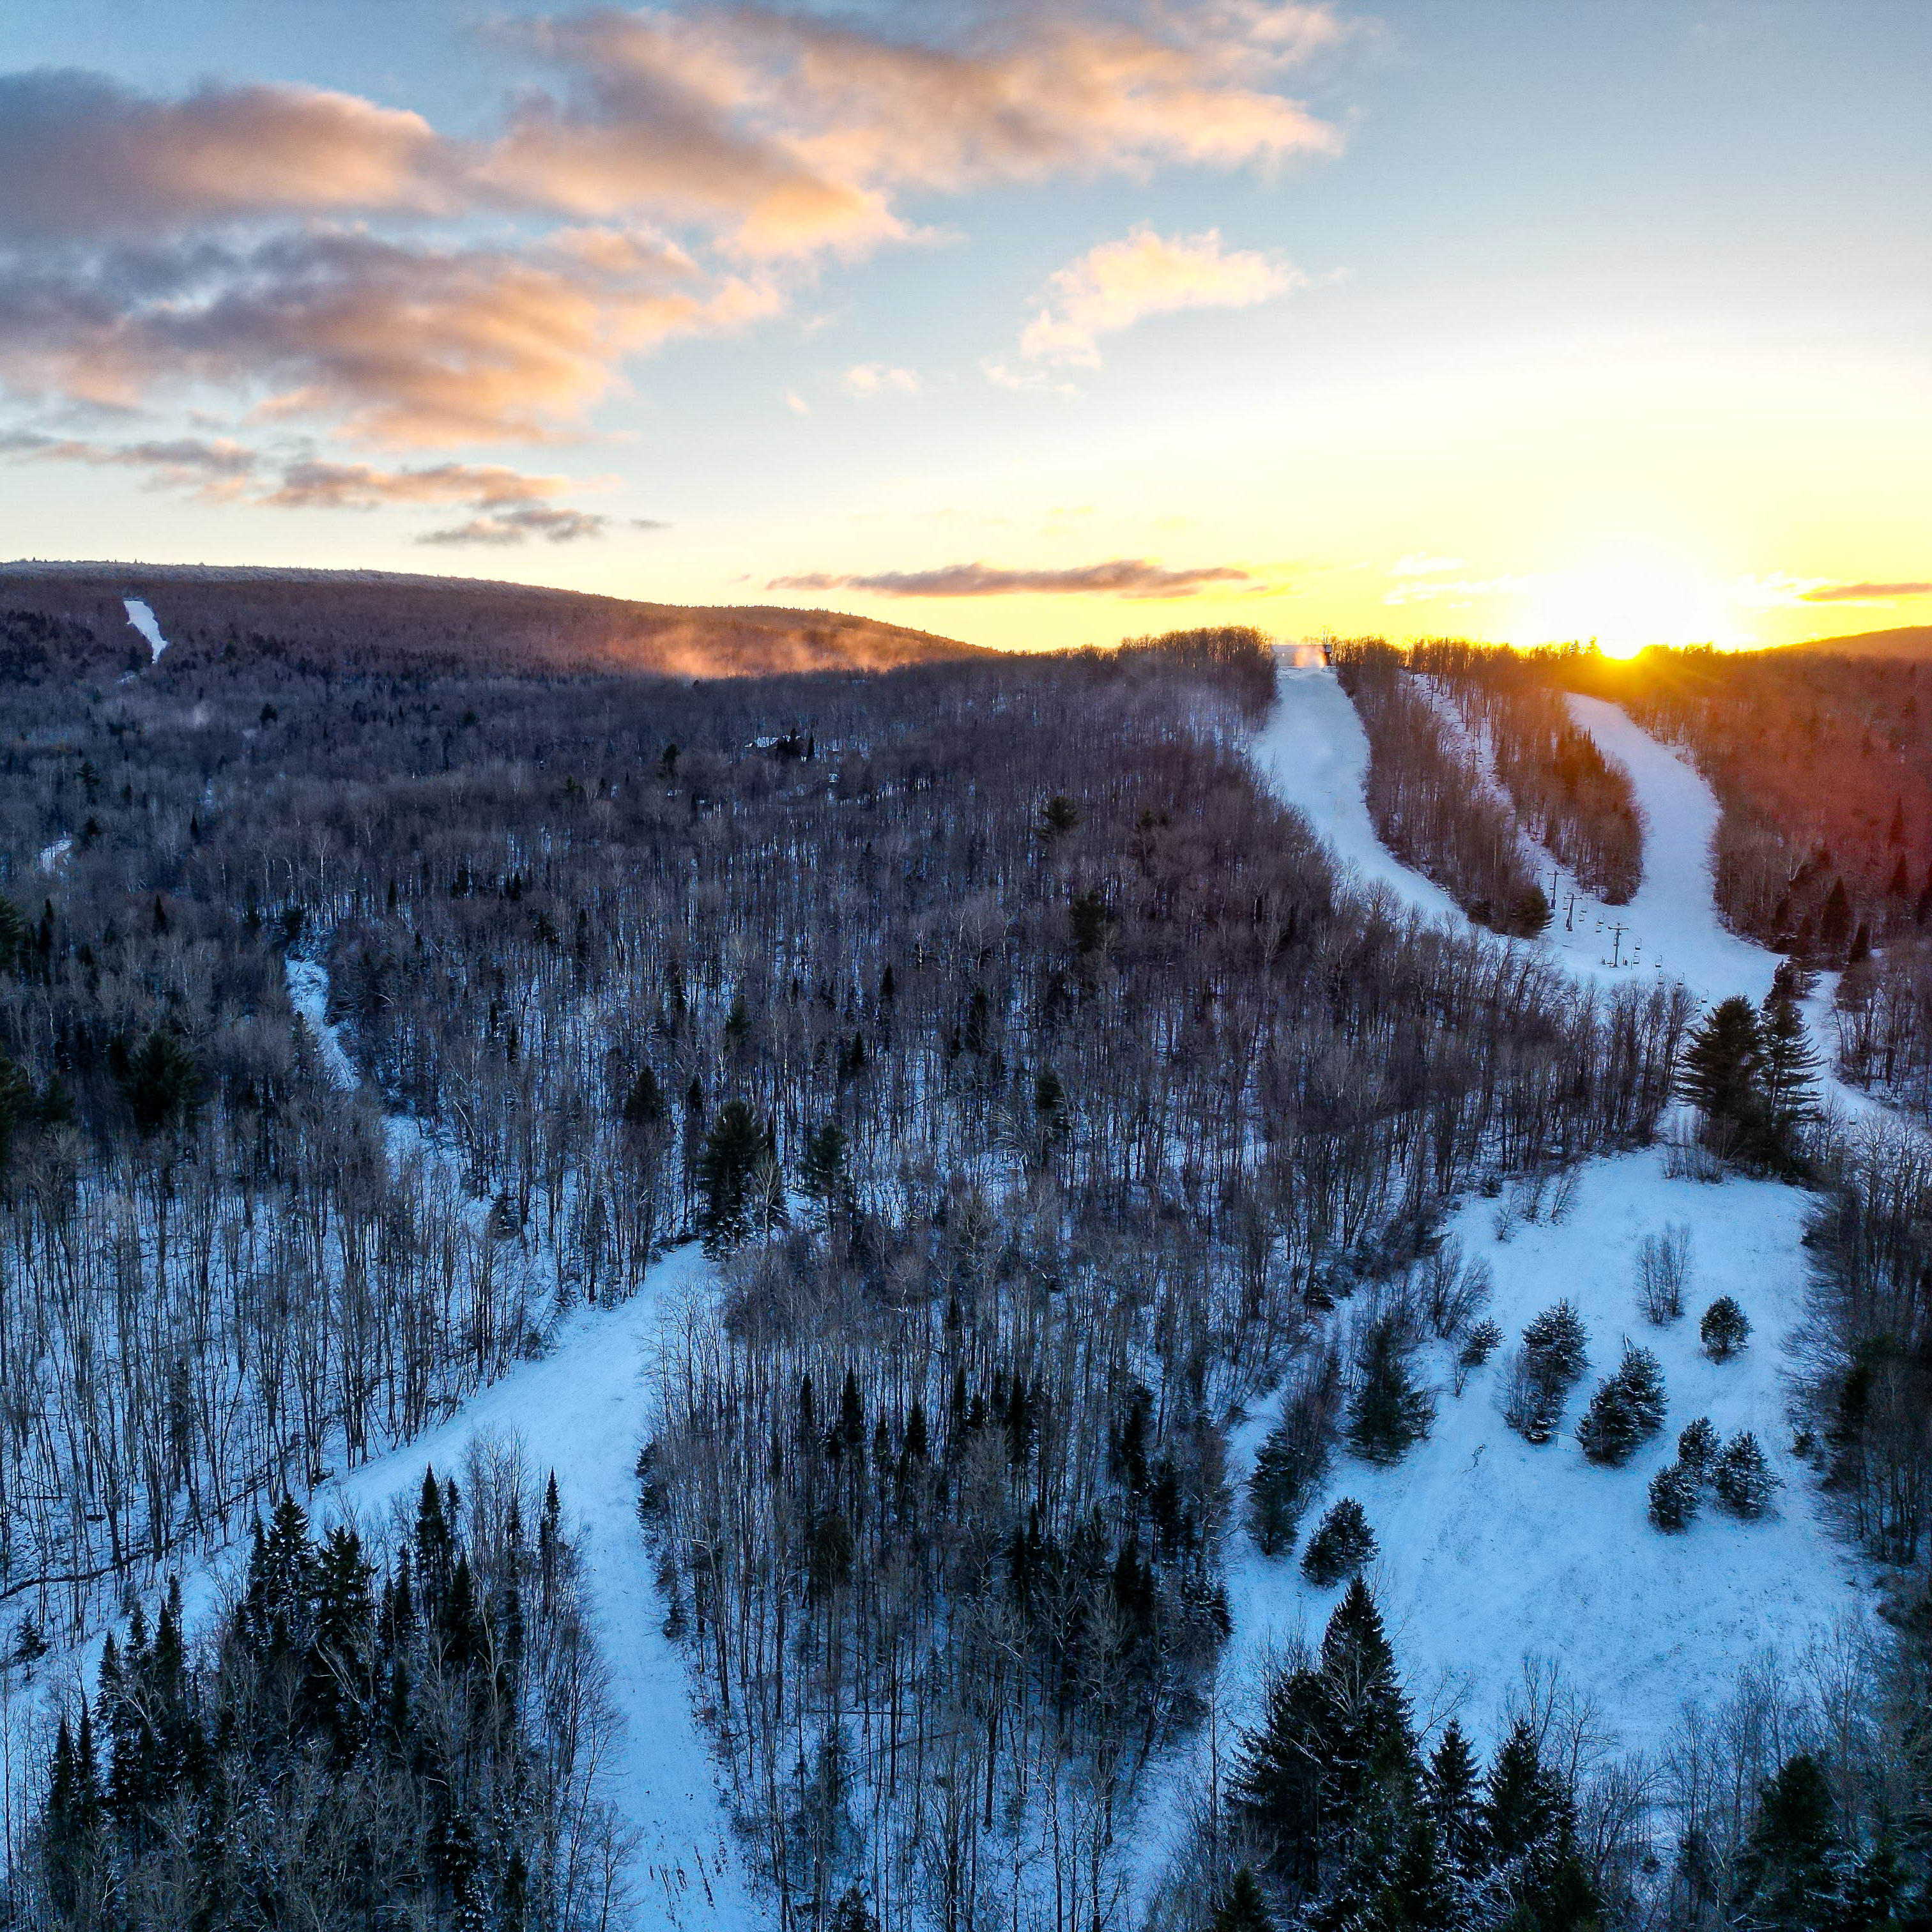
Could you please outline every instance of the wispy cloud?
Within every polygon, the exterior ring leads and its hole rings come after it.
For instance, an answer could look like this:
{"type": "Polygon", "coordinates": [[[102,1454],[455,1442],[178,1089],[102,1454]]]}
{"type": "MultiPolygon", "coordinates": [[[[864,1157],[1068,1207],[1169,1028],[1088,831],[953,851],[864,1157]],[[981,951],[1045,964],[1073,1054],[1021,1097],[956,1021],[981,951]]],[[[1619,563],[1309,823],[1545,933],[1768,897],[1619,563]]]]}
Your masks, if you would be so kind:
{"type": "MultiPolygon", "coordinates": [[[[269,422],[296,421],[387,446],[550,440],[580,433],[589,410],[622,382],[627,362],[678,336],[727,332],[778,311],[820,258],[927,236],[910,200],[1069,176],[1143,175],[1161,166],[1268,169],[1292,156],[1337,152],[1340,132],[1282,91],[1296,65],[1348,31],[1327,6],[1226,0],[1200,8],[1128,0],[1106,13],[1004,10],[969,22],[936,10],[914,35],[742,6],[590,11],[501,26],[494,31],[535,70],[490,127],[458,139],[415,112],[338,92],[270,83],[209,83],[178,97],[146,93],[94,74],[37,71],[0,80],[0,384],[16,399],[142,407],[212,386],[269,422]],[[480,242],[478,218],[508,216],[517,224],[480,242]]],[[[1091,332],[1122,324],[1100,283],[1067,289],[1062,326],[1091,332]]]]}
{"type": "Polygon", "coordinates": [[[0,454],[25,460],[68,461],[147,471],[154,488],[186,489],[208,500],[224,500],[242,491],[258,466],[256,452],[232,440],[187,437],[147,440],[114,446],[26,430],[0,434],[0,454]]]}
{"type": "Polygon", "coordinates": [[[890,392],[910,393],[919,390],[921,380],[916,370],[874,362],[853,366],[846,371],[842,380],[845,388],[855,396],[869,397],[890,392]]]}
{"type": "Polygon", "coordinates": [[[980,562],[953,565],[925,571],[848,574],[812,573],[774,578],[767,588],[802,591],[855,590],[896,597],[952,598],[1021,594],[1104,594],[1132,598],[1184,598],[1212,584],[1250,584],[1250,572],[1228,566],[1169,569],[1146,559],[1120,559],[1060,570],[1002,568],[980,562]]]}
{"type": "Polygon", "coordinates": [[[610,520],[604,515],[568,508],[532,504],[472,518],[461,525],[423,532],[414,540],[420,544],[442,546],[476,545],[500,547],[518,544],[536,536],[556,544],[603,535],[610,520]]]}
{"type": "Polygon", "coordinates": [[[1224,251],[1220,230],[1167,239],[1143,225],[1122,240],[1100,244],[1052,276],[1045,294],[1046,304],[1022,335],[1021,351],[1030,359],[1091,365],[1099,364],[1098,337],[1126,328],[1146,316],[1191,308],[1239,308],[1265,301],[1304,283],[1306,278],[1291,266],[1253,250],[1224,251]]]}
{"type": "Polygon", "coordinates": [[[1802,601],[1812,603],[1880,603],[1932,596],[1932,580],[1892,580],[1832,584],[1802,592],[1802,601]]]}
{"type": "Polygon", "coordinates": [[[1407,554],[1389,566],[1387,574],[1392,578],[1406,578],[1434,575],[1464,568],[1464,560],[1460,557],[1437,556],[1422,551],[1407,554]]]}

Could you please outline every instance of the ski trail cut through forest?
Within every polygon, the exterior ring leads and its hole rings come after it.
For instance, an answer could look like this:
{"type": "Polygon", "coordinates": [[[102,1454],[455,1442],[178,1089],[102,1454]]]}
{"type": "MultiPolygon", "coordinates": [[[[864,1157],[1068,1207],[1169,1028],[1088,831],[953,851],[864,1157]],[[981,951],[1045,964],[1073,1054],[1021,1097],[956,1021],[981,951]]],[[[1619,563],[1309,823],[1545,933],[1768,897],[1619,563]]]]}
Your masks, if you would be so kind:
{"type": "Polygon", "coordinates": [[[681,1650],[663,1630],[665,1611],[638,1522],[636,1461],[644,1429],[646,1384],[664,1322],[686,1298],[716,1292],[716,1276],[699,1249],[690,1245],[653,1265],[634,1297],[613,1307],[582,1307],[566,1318],[544,1358],[518,1366],[471,1398],[453,1418],[404,1446],[332,1482],[313,1499],[319,1522],[346,1516],[374,1524],[399,1500],[412,1507],[426,1466],[459,1478],[470,1442],[480,1437],[517,1440],[537,1480],[554,1468],[567,1523],[587,1568],[589,1590],[614,1701],[626,1724],[610,1795],[639,1838],[631,1874],[638,1925],[694,1932],[754,1932],[766,1918],[746,1888],[681,1650]]]}
{"type": "MultiPolygon", "coordinates": [[[[332,1481],[311,1500],[319,1518],[378,1521],[394,1502],[412,1501],[429,1466],[446,1475],[460,1469],[470,1444],[481,1437],[516,1440],[538,1480],[554,1470],[565,1514],[586,1568],[596,1632],[624,1730],[611,1796],[638,1839],[631,1877],[642,1924],[746,1932],[763,1924],[734,1858],[712,1758],[692,1708],[692,1685],[680,1648],[664,1631],[664,1611],[638,1516],[637,1460],[644,1430],[646,1385],[666,1313],[688,1298],[716,1292],[716,1273],[694,1245],[676,1250],[650,1269],[637,1294],[616,1307],[581,1307],[562,1318],[542,1360],[518,1366],[470,1397],[452,1417],[419,1437],[332,1481]]],[[[362,1080],[327,1012],[329,978],[320,962],[289,958],[285,968],[291,1001],[315,1039],[327,1078],[340,1091],[358,1090],[362,1080]]],[[[386,1114],[384,1136],[392,1162],[425,1144],[420,1124],[407,1115],[386,1114]]]]}
{"type": "Polygon", "coordinates": [[[158,662],[169,644],[160,629],[157,619],[151,607],[142,599],[129,598],[122,599],[130,626],[136,629],[147,643],[151,650],[151,663],[158,662]]]}
{"type": "MultiPolygon", "coordinates": [[[[1420,1719],[1456,1714],[1479,1747],[1490,1747],[1526,1671],[1557,1664],[1571,1693],[1592,1702],[1619,1750],[1658,1753],[1686,1703],[1720,1707],[1740,1666],[1771,1648],[1791,1660],[1871,1612],[1870,1567],[1826,1522],[1815,1478],[1796,1453],[1786,1412],[1786,1346],[1805,1317],[1808,1274],[1801,1240],[1809,1202],[1797,1188],[1736,1176],[1714,1184],[1670,1176],[1663,1148],[1586,1162],[1566,1201],[1560,1183],[1519,1182],[1462,1203],[1444,1234],[1491,1271],[1504,1346],[1454,1396],[1452,1348],[1430,1342],[1414,1365],[1438,1404],[1431,1434],[1394,1466],[1377,1467],[1338,1447],[1334,1468],[1307,1506],[1293,1551],[1264,1558],[1245,1526],[1246,1482],[1280,1406],[1269,1400],[1231,1432],[1229,1467],[1238,1517],[1228,1551],[1228,1586],[1234,1628],[1221,1670],[1222,1742],[1252,1719],[1268,1660],[1298,1636],[1316,1644],[1342,1588],[1310,1585],[1298,1558],[1321,1514],[1343,1495],[1360,1502],[1380,1546],[1368,1575],[1420,1719]],[[1675,1455],[1678,1432],[1702,1414],[1724,1434],[1753,1430],[1782,1484],[1766,1519],[1742,1522],[1707,1506],[1683,1535],[1664,1536],[1647,1520],[1648,1483],[1675,1455]],[[1498,1400],[1505,1358],[1531,1318],[1563,1297],[1575,1303],[1588,1334],[1589,1365],[1552,1442],[1534,1448],[1505,1424],[1498,1400]],[[1573,1432],[1594,1385],[1616,1366],[1625,1338],[1658,1356],[1669,1397],[1664,1430],[1618,1468],[1589,1464],[1573,1432]],[[1636,1302],[1637,1244],[1673,1222],[1690,1231],[1684,1315],[1663,1328],[1647,1323],[1636,1302]],[[1702,1309],[1726,1293],[1742,1306],[1753,1328],[1748,1348],[1724,1364],[1702,1354],[1696,1328],[1702,1309]]],[[[1697,998],[1764,995],[1778,957],[1725,931],[1714,910],[1710,855],[1718,802],[1695,769],[1607,703],[1572,698],[1576,722],[1629,772],[1647,822],[1643,884],[1625,914],[1697,998]]],[[[1359,883],[1384,885],[1424,915],[1466,922],[1442,892],[1376,845],[1364,800],[1368,744],[1348,700],[1330,671],[1282,668],[1276,707],[1253,743],[1254,760],[1274,795],[1306,817],[1359,883]]],[[[1188,1782],[1204,1773],[1208,1744],[1198,1738],[1150,1790],[1141,1836],[1144,1882],[1184,1840],[1188,1782]]],[[[1622,976],[1568,949],[1539,945],[1562,968],[1593,982],[1622,976]]],[[[1329,1319],[1338,1345],[1363,1310],[1346,1302],[1329,1319]]]]}

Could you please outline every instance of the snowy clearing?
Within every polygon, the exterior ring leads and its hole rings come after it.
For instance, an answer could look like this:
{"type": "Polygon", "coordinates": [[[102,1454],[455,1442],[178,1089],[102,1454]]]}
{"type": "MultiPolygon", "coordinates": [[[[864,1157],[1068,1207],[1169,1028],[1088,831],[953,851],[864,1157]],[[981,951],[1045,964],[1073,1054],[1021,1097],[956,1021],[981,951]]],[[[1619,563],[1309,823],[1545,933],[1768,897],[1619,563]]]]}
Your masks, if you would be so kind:
{"type": "Polygon", "coordinates": [[[37,868],[44,875],[52,876],[57,873],[72,851],[75,842],[72,835],[64,835],[46,846],[38,855],[37,868]]]}
{"type": "Polygon", "coordinates": [[[1428,916],[1461,921],[1463,916],[1449,896],[1421,874],[1400,863],[1380,841],[1370,820],[1364,793],[1370,752],[1366,737],[1352,704],[1331,670],[1322,667],[1277,663],[1278,698],[1273,712],[1250,744],[1250,754],[1268,788],[1277,799],[1301,812],[1360,886],[1384,886],[1402,902],[1428,916]]]}
{"type": "Polygon", "coordinates": [[[144,600],[129,598],[122,599],[130,627],[136,628],[148,644],[152,652],[151,662],[157,662],[168,646],[168,642],[162,634],[153,610],[144,600]]]}
{"type": "MultiPolygon", "coordinates": [[[[1871,1572],[1825,1521],[1814,1478],[1795,1454],[1785,1396],[1789,1342],[1804,1319],[1808,1271],[1800,1240],[1810,1200],[1792,1186],[1736,1177],[1714,1185],[1667,1178],[1660,1148],[1586,1162],[1572,1208],[1559,1222],[1512,1211],[1522,1191],[1464,1202],[1445,1232],[1492,1269],[1503,1348],[1453,1396],[1449,1348],[1433,1345],[1416,1362],[1438,1403],[1431,1435],[1393,1467],[1377,1467],[1340,1450],[1330,1478],[1307,1509],[1294,1552],[1265,1558],[1242,1526],[1231,1540],[1228,1585],[1234,1630],[1226,1658],[1238,1722],[1247,1720],[1266,1658],[1299,1636],[1317,1641],[1340,1592],[1309,1585],[1298,1558],[1322,1510],[1344,1494],[1362,1503],[1381,1551],[1369,1574],[1418,1710],[1442,1717],[1453,1706],[1472,1738],[1488,1745],[1527,1664],[1554,1663],[1625,1750],[1657,1752],[1685,1703],[1720,1704],[1743,1663],[1772,1648],[1791,1656],[1872,1609],[1871,1572]],[[1646,1517],[1648,1480],[1675,1456],[1677,1432],[1701,1414],[1725,1435],[1754,1431],[1783,1484],[1768,1518],[1743,1523],[1706,1505],[1686,1534],[1665,1536],[1646,1517]],[[1567,1296],[1589,1332],[1591,1366],[1554,1442],[1532,1448],[1505,1424],[1496,1398],[1506,1358],[1533,1316],[1567,1296]],[[1664,1430],[1618,1470],[1589,1465],[1573,1434],[1594,1384],[1616,1366],[1626,1337],[1660,1358],[1670,1401],[1664,1430]],[[1691,1271],[1684,1316],[1666,1329],[1649,1326],[1636,1304],[1636,1244],[1672,1222],[1690,1229],[1691,1271]],[[1729,1364],[1712,1363],[1699,1348],[1697,1319],[1720,1293],[1736,1298],[1753,1324],[1749,1348],[1729,1364]]],[[[1696,770],[1607,703],[1572,698],[1576,721],[1630,773],[1646,820],[1643,884],[1628,908],[1610,910],[1645,941],[1646,974],[1666,970],[1702,1001],[1768,992],[1778,957],[1724,930],[1714,904],[1710,854],[1718,802],[1696,770]]],[[[1387,886],[1423,914],[1463,920],[1438,888],[1396,862],[1376,839],[1364,801],[1368,745],[1352,706],[1330,671],[1281,668],[1277,707],[1253,743],[1253,757],[1276,797],[1303,812],[1358,880],[1387,886]]],[[[1148,1806],[1142,1870],[1150,1876],[1178,1843],[1184,1775],[1161,1780],[1148,1806]]],[[[1534,944],[1580,980],[1628,977],[1599,961],[1595,934],[1562,931],[1534,944]]],[[[1239,1502],[1278,1406],[1265,1402],[1232,1432],[1229,1471],[1239,1502]]],[[[1346,1303],[1330,1319],[1342,1334],[1364,1310],[1346,1303]]]]}
{"type": "Polygon", "coordinates": [[[316,1042],[323,1070],[331,1084],[344,1091],[356,1090],[360,1084],[358,1074],[342,1043],[338,1029],[326,1021],[329,984],[326,970],[320,963],[290,956],[285,959],[285,974],[291,1004],[303,1021],[316,1042]]]}
{"type": "Polygon", "coordinates": [[[636,1460],[645,1424],[647,1371],[656,1359],[659,1326],[686,1297],[712,1292],[711,1267],[695,1246],[679,1250],[653,1267],[638,1295],[614,1308],[580,1308],[566,1319],[544,1358],[518,1367],[473,1397],[449,1420],[412,1442],[332,1482],[312,1500],[317,1520],[380,1522],[395,1498],[412,1502],[426,1466],[459,1473],[470,1443],[479,1437],[517,1440],[538,1478],[554,1468],[565,1511],[586,1564],[600,1642],[626,1732],[611,1796],[639,1836],[632,1876],[640,1925],[750,1930],[764,1918],[744,1885],[707,1741],[694,1713],[683,1657],[662,1628],[665,1612],[637,1517],[636,1460]]]}

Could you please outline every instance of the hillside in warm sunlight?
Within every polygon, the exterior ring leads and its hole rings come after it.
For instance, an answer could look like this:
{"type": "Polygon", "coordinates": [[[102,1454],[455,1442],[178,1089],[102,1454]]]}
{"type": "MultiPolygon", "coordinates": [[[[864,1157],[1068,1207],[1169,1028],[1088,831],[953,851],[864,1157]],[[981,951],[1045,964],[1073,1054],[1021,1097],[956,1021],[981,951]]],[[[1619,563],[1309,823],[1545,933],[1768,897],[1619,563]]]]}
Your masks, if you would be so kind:
{"type": "Polygon", "coordinates": [[[420,674],[591,674],[628,673],[698,677],[748,676],[832,670],[872,670],[979,653],[975,646],[856,615],[768,607],[680,607],[510,584],[372,572],[106,564],[0,566],[0,675],[31,679],[146,658],[148,648],[130,623],[126,599],[148,604],[178,662],[266,661],[307,670],[420,674]]]}
{"type": "Polygon", "coordinates": [[[1812,652],[1912,659],[1932,658],[1932,625],[1888,628],[1810,640],[1790,647],[1796,650],[1812,652]]]}

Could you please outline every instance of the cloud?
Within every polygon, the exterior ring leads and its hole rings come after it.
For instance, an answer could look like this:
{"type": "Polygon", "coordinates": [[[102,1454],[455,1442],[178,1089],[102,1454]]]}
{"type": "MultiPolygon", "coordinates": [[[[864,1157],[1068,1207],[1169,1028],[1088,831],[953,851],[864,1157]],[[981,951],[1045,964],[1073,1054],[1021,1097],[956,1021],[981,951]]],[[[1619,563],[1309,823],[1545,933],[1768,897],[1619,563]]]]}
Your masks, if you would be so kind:
{"type": "Polygon", "coordinates": [[[1142,224],[1122,240],[1100,244],[1050,278],[1044,307],[1022,335],[1021,350],[1030,359],[1094,365],[1100,362],[1096,337],[1126,328],[1145,316],[1189,308],[1246,307],[1270,298],[1306,282],[1301,272],[1255,250],[1224,251],[1219,230],[1168,240],[1142,224]]]}
{"type": "Polygon", "coordinates": [[[277,489],[260,500],[274,507],[372,508],[384,504],[467,502],[482,508],[522,503],[550,496],[574,487],[568,477],[530,476],[501,466],[472,466],[452,462],[417,470],[382,470],[365,464],[310,460],[290,465],[277,489]]]}
{"type": "Polygon", "coordinates": [[[462,153],[415,112],[382,108],[355,96],[290,85],[206,86],[178,100],[154,100],[97,74],[47,70],[0,76],[0,177],[8,186],[0,201],[0,242],[45,242],[166,236],[196,224],[286,214],[454,212],[464,201],[462,153]]]}
{"type": "Polygon", "coordinates": [[[854,366],[846,371],[843,379],[844,386],[854,395],[872,396],[891,392],[908,394],[919,390],[921,380],[915,370],[874,362],[854,366]]]}
{"type": "Polygon", "coordinates": [[[634,518],[628,520],[629,526],[637,530],[646,532],[656,532],[664,530],[672,527],[668,522],[662,520],[640,518],[634,518]]]}
{"type": "Polygon", "coordinates": [[[1129,16],[1103,19],[1014,10],[950,44],[887,37],[811,16],[744,7],[623,14],[606,10],[503,30],[562,70],[562,92],[528,95],[482,169],[496,188],[602,220],[644,212],[657,220],[708,221],[742,255],[771,257],[830,249],[853,253],[922,232],[900,205],[904,196],[1042,180],[1058,174],[1145,173],[1160,164],[1271,166],[1293,155],[1339,152],[1340,131],[1267,85],[1348,32],[1328,8],[1248,1],[1184,10],[1150,0],[1129,16]]]}
{"type": "MultiPolygon", "coordinates": [[[[418,542],[514,544],[535,534],[558,542],[602,534],[611,520],[604,515],[555,506],[547,500],[585,486],[563,475],[529,475],[504,466],[446,463],[420,468],[396,470],[310,458],[288,463],[272,478],[260,478],[262,461],[256,452],[232,442],[182,439],[106,446],[26,430],[0,434],[0,456],[148,469],[158,486],[182,487],[224,501],[240,497],[254,506],[289,509],[371,510],[382,506],[462,504],[480,512],[470,523],[419,536],[418,542]]],[[[646,531],[669,527],[656,519],[634,518],[631,526],[646,531]]]]}
{"type": "Polygon", "coordinates": [[[794,388],[787,388],[782,393],[782,400],[788,408],[795,414],[804,416],[812,413],[809,406],[794,388]]]}
{"type": "MultiPolygon", "coordinates": [[[[13,398],[134,409],[220,390],[266,424],[300,420],[375,445],[549,441],[580,433],[589,410],[622,384],[628,362],[679,336],[728,332],[778,312],[818,259],[932,238],[920,200],[1060,178],[1146,177],[1168,166],[1269,170],[1294,158],[1339,152],[1340,133],[1284,92],[1294,69],[1353,31],[1327,7],[1270,0],[1117,0],[1108,11],[1000,9],[978,19],[928,9],[917,34],[732,4],[585,13],[500,24],[491,31],[533,67],[534,79],[472,135],[455,138],[416,112],[339,92],[270,82],[212,83],[170,97],[87,73],[40,70],[0,79],[0,386],[13,398]]],[[[1097,278],[1056,294],[1060,324],[1091,335],[1156,307],[1247,298],[1290,271],[1231,254],[1194,286],[1134,298],[1097,278]]]]}
{"type": "Polygon", "coordinates": [[[24,459],[76,461],[92,465],[146,470],[154,488],[187,488],[208,500],[224,500],[238,493],[254,472],[259,460],[255,452],[232,440],[184,437],[150,440],[112,446],[29,431],[0,434],[0,454],[24,459]]]}
{"type": "Polygon", "coordinates": [[[1932,580],[1878,582],[1866,581],[1829,584],[1801,592],[1802,601],[1812,603],[1846,602],[1880,602],[1932,596],[1932,580]]]}
{"type": "Polygon", "coordinates": [[[445,546],[478,545],[504,546],[520,544],[533,535],[559,544],[602,535],[610,520],[603,514],[554,506],[530,505],[474,518],[462,525],[424,532],[415,539],[418,544],[445,546]]]}
{"type": "Polygon", "coordinates": [[[131,407],[160,390],[209,382],[257,398],[269,418],[316,415],[361,437],[394,445],[480,440],[555,440],[616,383],[620,358],[680,334],[729,327],[771,310],[776,295],[736,277],[707,280],[682,250],[630,238],[566,232],[531,250],[437,249],[344,230],[291,233],[242,249],[207,244],[105,250],[85,261],[0,277],[0,376],[16,392],[131,407]]]}
{"type": "Polygon", "coordinates": [[[1387,573],[1390,577],[1400,578],[1432,575],[1465,568],[1464,560],[1459,557],[1436,556],[1421,551],[1406,554],[1390,566],[1387,573]]]}
{"type": "Polygon", "coordinates": [[[850,574],[813,573],[772,579],[769,589],[808,591],[847,589],[907,598],[962,598],[1018,594],[1108,594],[1128,598],[1175,598],[1190,596],[1204,584],[1252,582],[1249,572],[1229,566],[1168,570],[1145,559],[1121,559],[1075,568],[1054,570],[1000,568],[978,561],[922,572],[850,574]]]}

